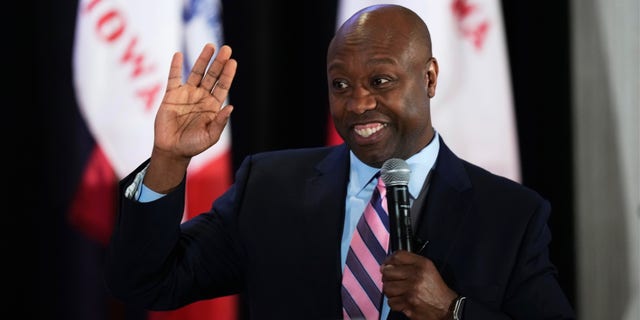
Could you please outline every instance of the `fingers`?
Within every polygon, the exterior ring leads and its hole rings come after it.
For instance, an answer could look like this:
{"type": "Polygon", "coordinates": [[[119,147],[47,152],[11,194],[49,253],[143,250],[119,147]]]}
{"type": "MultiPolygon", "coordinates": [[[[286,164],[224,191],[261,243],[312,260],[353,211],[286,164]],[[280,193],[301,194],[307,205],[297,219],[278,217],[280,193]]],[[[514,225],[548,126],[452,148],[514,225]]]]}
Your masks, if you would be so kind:
{"type": "Polygon", "coordinates": [[[414,306],[407,302],[405,297],[391,297],[393,298],[388,298],[388,304],[391,310],[398,311],[404,314],[406,317],[411,319],[413,316],[413,310],[414,306]]]}
{"type": "MultiPolygon", "coordinates": [[[[215,47],[212,43],[207,43],[196,60],[185,84],[205,89],[222,105],[227,96],[237,68],[237,61],[231,58],[232,49],[227,45],[221,46],[219,51],[214,60],[209,64],[215,52],[215,47]]],[[[182,78],[181,74],[182,70],[183,56],[181,52],[176,52],[172,59],[167,90],[180,87],[182,78]]]]}
{"type": "Polygon", "coordinates": [[[385,281],[383,285],[383,293],[388,299],[388,304],[391,310],[399,311],[403,313],[408,317],[411,317],[412,310],[415,306],[416,300],[412,298],[416,296],[415,282],[411,281],[404,281],[400,280],[398,281],[385,281]]]}
{"type": "Polygon", "coordinates": [[[384,295],[388,297],[388,304],[392,310],[400,311],[410,318],[414,315],[423,315],[432,314],[427,319],[440,319],[445,315],[451,302],[457,294],[450,289],[444,281],[432,260],[404,251],[397,251],[386,259],[381,268],[384,295]]]}
{"type": "Polygon", "coordinates": [[[224,65],[216,80],[213,84],[210,90],[212,96],[222,105],[227,97],[237,69],[237,61],[233,59],[229,59],[224,65]]]}
{"type": "Polygon", "coordinates": [[[214,120],[219,126],[224,127],[228,121],[233,110],[233,106],[231,105],[227,105],[218,112],[214,120]]]}
{"type": "Polygon", "coordinates": [[[389,255],[384,263],[387,264],[408,264],[415,263],[416,260],[421,259],[421,256],[418,255],[407,251],[405,250],[398,250],[389,255]]]}
{"type": "Polygon", "coordinates": [[[427,258],[413,255],[407,252],[403,253],[398,252],[390,256],[382,265],[380,269],[384,286],[385,294],[391,297],[403,294],[407,290],[415,286],[419,286],[425,279],[429,279],[436,276],[437,271],[432,261],[427,258]]]}
{"type": "Polygon", "coordinates": [[[209,62],[213,56],[215,49],[214,45],[208,42],[203,48],[200,54],[194,64],[192,68],[186,83],[193,86],[199,86],[203,78],[209,62]]]}
{"type": "Polygon", "coordinates": [[[219,83],[219,78],[231,56],[232,51],[230,47],[224,44],[219,50],[216,57],[209,67],[206,74],[202,79],[200,83],[200,86],[212,93],[219,83]]]}
{"type": "MultiPolygon", "coordinates": [[[[210,62],[215,52],[215,48],[213,44],[209,43],[204,46],[191,71],[186,83],[190,85],[200,87],[208,91],[212,94],[217,86],[220,84],[220,77],[223,72],[225,72],[225,68],[230,59],[232,51],[228,45],[221,46],[213,62],[210,62]]],[[[235,68],[232,73],[235,74],[235,68]]],[[[231,72],[227,71],[227,75],[231,72]]],[[[228,82],[226,85],[230,85],[228,82]]]]}
{"type": "Polygon", "coordinates": [[[179,87],[182,83],[182,53],[176,52],[172,58],[169,74],[167,86],[167,91],[179,87]]]}
{"type": "Polygon", "coordinates": [[[385,281],[397,281],[406,280],[410,277],[412,272],[414,268],[412,266],[400,265],[396,265],[384,264],[381,266],[382,280],[385,281]]]}

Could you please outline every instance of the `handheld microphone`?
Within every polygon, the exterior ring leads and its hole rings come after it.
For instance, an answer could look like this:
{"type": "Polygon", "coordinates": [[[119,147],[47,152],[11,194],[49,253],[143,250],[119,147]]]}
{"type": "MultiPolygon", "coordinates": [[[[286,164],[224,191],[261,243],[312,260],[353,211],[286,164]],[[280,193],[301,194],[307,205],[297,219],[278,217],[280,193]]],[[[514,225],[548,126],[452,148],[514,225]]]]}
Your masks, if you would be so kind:
{"type": "Polygon", "coordinates": [[[386,187],[386,195],[390,226],[390,238],[391,252],[398,250],[414,251],[414,244],[410,212],[410,197],[408,189],[408,184],[411,170],[408,165],[403,159],[393,158],[388,160],[382,165],[381,172],[381,178],[384,182],[386,187]]]}

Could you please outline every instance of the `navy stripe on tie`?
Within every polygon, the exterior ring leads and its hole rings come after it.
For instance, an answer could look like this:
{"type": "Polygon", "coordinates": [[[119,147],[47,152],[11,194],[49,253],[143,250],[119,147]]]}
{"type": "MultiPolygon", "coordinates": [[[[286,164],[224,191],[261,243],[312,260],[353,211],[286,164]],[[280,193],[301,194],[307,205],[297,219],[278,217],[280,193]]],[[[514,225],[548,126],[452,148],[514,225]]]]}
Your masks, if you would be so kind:
{"type": "Polygon", "coordinates": [[[342,301],[344,310],[346,311],[350,318],[364,318],[364,316],[362,312],[349,293],[347,289],[346,289],[343,284],[342,289],[342,301]]]}
{"type": "Polygon", "coordinates": [[[390,233],[389,220],[389,216],[382,206],[382,202],[380,199],[380,193],[378,192],[378,188],[376,185],[376,189],[373,193],[373,197],[376,197],[375,201],[372,200],[371,204],[376,211],[378,215],[378,217],[384,226],[388,233],[389,231],[390,233]]]}
{"type": "Polygon", "coordinates": [[[350,247],[346,263],[351,271],[359,282],[375,306],[381,302],[379,300],[381,292],[365,268],[364,268],[351,248],[350,247]]]}
{"type": "Polygon", "coordinates": [[[371,229],[370,225],[365,223],[357,224],[357,231],[360,235],[364,243],[371,252],[377,262],[381,265],[385,258],[387,253],[385,248],[383,248],[371,229]]]}

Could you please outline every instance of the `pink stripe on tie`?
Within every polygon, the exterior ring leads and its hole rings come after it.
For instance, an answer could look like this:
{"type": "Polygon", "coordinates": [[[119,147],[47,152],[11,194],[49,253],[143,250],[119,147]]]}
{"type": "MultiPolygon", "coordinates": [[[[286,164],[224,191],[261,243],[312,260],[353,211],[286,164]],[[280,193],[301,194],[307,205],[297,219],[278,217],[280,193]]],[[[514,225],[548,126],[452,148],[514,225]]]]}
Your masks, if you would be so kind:
{"type": "MultiPolygon", "coordinates": [[[[380,266],[372,254],[368,249],[362,240],[359,233],[355,232],[351,242],[351,246],[356,256],[366,270],[379,270],[380,266]]],[[[374,273],[370,273],[371,278],[375,281],[377,286],[380,291],[382,290],[381,274],[379,271],[374,273]]]]}
{"type": "MultiPolygon", "coordinates": [[[[370,214],[363,214],[364,217],[367,223],[376,237],[379,243],[386,249],[389,239],[389,233],[385,230],[387,230],[377,213],[375,211],[370,214]]],[[[382,207],[386,210],[386,204],[382,207]]]]}
{"type": "Polygon", "coordinates": [[[368,297],[366,292],[360,284],[355,278],[353,274],[347,266],[345,269],[345,282],[342,284],[347,288],[353,299],[359,302],[358,306],[364,315],[366,319],[378,319],[379,315],[379,312],[377,308],[371,301],[368,297]]]}

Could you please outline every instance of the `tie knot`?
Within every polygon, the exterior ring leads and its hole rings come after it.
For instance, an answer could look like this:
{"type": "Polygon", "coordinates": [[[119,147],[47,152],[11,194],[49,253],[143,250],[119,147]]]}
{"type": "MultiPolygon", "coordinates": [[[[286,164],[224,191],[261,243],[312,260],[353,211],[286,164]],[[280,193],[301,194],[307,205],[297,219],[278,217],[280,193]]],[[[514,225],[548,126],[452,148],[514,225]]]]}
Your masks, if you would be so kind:
{"type": "Polygon", "coordinates": [[[381,171],[377,171],[376,173],[370,181],[369,184],[371,181],[371,180],[375,180],[378,186],[379,184],[380,186],[381,180],[382,182],[381,175],[381,171]]]}

